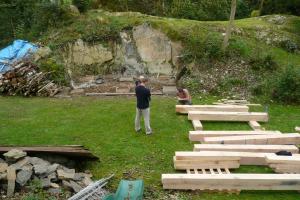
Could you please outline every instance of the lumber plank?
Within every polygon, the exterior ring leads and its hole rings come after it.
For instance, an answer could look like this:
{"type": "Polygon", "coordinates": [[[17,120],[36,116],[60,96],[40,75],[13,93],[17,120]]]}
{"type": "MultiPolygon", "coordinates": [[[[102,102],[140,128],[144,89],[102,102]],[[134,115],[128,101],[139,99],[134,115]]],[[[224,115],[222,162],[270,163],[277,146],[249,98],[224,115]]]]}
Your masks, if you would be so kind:
{"type": "Polygon", "coordinates": [[[176,112],[179,113],[184,114],[188,114],[189,111],[217,111],[234,112],[247,112],[249,111],[249,107],[244,105],[176,105],[176,112]]]}
{"type": "Polygon", "coordinates": [[[260,124],[256,121],[249,121],[248,123],[250,127],[254,130],[261,130],[262,129],[260,124]]]}
{"type": "Polygon", "coordinates": [[[47,153],[63,155],[73,157],[87,158],[94,159],[98,159],[98,157],[97,157],[91,153],[91,152],[80,145],[67,145],[65,146],[0,146],[0,153],[4,153],[9,151],[13,149],[18,149],[27,152],[28,154],[33,153],[47,153]]]}
{"type": "Polygon", "coordinates": [[[12,197],[14,195],[15,187],[16,176],[16,172],[15,168],[11,167],[8,167],[7,172],[7,178],[8,182],[7,189],[7,195],[8,197],[12,197]]]}
{"type": "Polygon", "coordinates": [[[256,121],[267,122],[268,120],[268,115],[267,113],[259,112],[229,112],[211,111],[189,111],[188,114],[188,119],[191,120],[211,121],[256,121]]]}
{"type": "Polygon", "coordinates": [[[203,130],[203,126],[201,122],[198,120],[192,120],[192,125],[193,123],[194,130],[203,130]]]}
{"type": "Polygon", "coordinates": [[[190,131],[189,133],[189,137],[190,141],[203,141],[203,138],[206,137],[211,137],[228,136],[235,136],[254,135],[264,135],[277,134],[281,134],[281,132],[279,131],[190,131]]]}
{"type": "Polygon", "coordinates": [[[266,190],[300,190],[300,174],[162,174],[161,178],[164,190],[165,189],[196,190],[194,189],[203,190],[266,190]]]}
{"type": "Polygon", "coordinates": [[[199,169],[219,168],[229,168],[231,169],[240,167],[240,165],[239,161],[234,160],[222,161],[214,160],[210,161],[204,160],[206,161],[200,160],[201,161],[195,160],[176,160],[175,158],[174,163],[174,168],[177,170],[196,169],[194,168],[199,169]]]}
{"type": "Polygon", "coordinates": [[[300,127],[295,127],[295,131],[300,132],[300,127]]]}
{"type": "Polygon", "coordinates": [[[275,155],[277,155],[273,153],[269,153],[247,152],[237,152],[215,151],[210,151],[190,152],[186,151],[188,152],[176,152],[175,154],[174,161],[178,162],[182,161],[189,162],[193,163],[193,164],[199,162],[199,163],[216,160],[219,161],[234,161],[232,160],[238,161],[242,165],[257,165],[264,166],[268,165],[266,161],[266,156],[275,155]]]}
{"type": "Polygon", "coordinates": [[[270,164],[276,163],[277,164],[284,164],[299,165],[300,167],[300,157],[298,156],[281,156],[271,155],[267,155],[266,158],[267,163],[270,164]]]}
{"type": "Polygon", "coordinates": [[[275,145],[294,144],[300,144],[300,134],[296,133],[292,133],[288,134],[281,134],[261,135],[255,135],[235,136],[215,137],[204,137],[203,139],[204,143],[211,144],[271,144],[275,145]]]}
{"type": "Polygon", "coordinates": [[[299,153],[299,150],[297,146],[293,145],[253,145],[247,144],[249,145],[245,145],[231,144],[233,145],[227,144],[194,144],[194,151],[225,151],[244,152],[256,152],[271,153],[275,153],[281,151],[287,151],[293,153],[299,153]]]}

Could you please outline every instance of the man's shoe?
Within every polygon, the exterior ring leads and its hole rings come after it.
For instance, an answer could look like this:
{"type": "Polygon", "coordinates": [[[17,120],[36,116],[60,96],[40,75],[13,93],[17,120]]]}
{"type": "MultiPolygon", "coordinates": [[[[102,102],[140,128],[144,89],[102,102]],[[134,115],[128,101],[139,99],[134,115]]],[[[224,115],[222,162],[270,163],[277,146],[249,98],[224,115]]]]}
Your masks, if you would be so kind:
{"type": "Polygon", "coordinates": [[[140,133],[141,131],[141,129],[137,130],[136,129],[136,133],[140,133]]]}
{"type": "Polygon", "coordinates": [[[147,135],[152,135],[152,132],[148,133],[145,134],[147,135]]]}

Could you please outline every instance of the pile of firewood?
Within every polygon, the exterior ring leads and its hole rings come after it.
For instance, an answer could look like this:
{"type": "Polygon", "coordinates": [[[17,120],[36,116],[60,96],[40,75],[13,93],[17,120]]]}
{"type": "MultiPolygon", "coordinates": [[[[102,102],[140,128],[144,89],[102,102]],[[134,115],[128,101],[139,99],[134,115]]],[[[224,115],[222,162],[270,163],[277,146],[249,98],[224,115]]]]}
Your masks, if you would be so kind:
{"type": "Polygon", "coordinates": [[[27,61],[28,62],[20,62],[10,67],[13,68],[0,76],[0,94],[5,95],[13,96],[17,95],[24,96],[53,96],[59,92],[59,87],[54,83],[47,78],[49,73],[40,72],[37,66],[31,62],[27,61]]]}

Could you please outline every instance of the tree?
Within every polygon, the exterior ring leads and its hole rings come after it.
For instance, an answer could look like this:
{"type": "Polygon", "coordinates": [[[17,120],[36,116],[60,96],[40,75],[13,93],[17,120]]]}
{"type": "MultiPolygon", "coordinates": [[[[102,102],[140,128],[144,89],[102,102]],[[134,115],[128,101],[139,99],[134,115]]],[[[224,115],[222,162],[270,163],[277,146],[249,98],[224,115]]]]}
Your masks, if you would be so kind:
{"type": "Polygon", "coordinates": [[[260,2],[259,11],[259,15],[261,15],[263,9],[264,1],[265,0],[261,0],[260,2]]]}
{"type": "Polygon", "coordinates": [[[229,40],[231,36],[232,29],[235,17],[237,2],[237,0],[232,0],[231,5],[231,10],[229,22],[227,26],[226,33],[226,35],[225,35],[222,49],[225,51],[228,45],[229,40]]]}

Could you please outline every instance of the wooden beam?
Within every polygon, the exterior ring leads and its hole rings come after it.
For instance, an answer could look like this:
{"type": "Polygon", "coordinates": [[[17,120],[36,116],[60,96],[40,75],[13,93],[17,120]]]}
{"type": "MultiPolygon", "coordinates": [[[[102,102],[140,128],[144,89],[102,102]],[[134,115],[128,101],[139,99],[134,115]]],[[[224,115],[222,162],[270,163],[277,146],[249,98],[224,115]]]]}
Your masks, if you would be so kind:
{"type": "Polygon", "coordinates": [[[192,125],[193,123],[194,130],[203,130],[203,126],[201,122],[198,120],[192,120],[192,125]]]}
{"type": "Polygon", "coordinates": [[[273,134],[277,135],[282,133],[279,131],[190,131],[189,133],[189,137],[190,141],[200,141],[202,142],[204,137],[208,137],[231,136],[235,136],[254,135],[269,135],[273,134]]]}
{"type": "Polygon", "coordinates": [[[240,167],[240,165],[239,161],[235,160],[219,160],[211,158],[211,160],[176,160],[176,158],[174,158],[174,168],[177,170],[196,169],[200,169],[219,168],[229,168],[231,169],[240,167]]]}
{"type": "Polygon", "coordinates": [[[20,150],[27,152],[28,154],[41,153],[48,153],[62,155],[66,156],[82,158],[82,159],[86,158],[93,159],[98,159],[98,157],[97,157],[90,152],[90,151],[86,149],[82,146],[78,145],[68,145],[64,146],[0,146],[0,152],[1,154],[9,151],[13,149],[17,149],[20,150]]]}
{"type": "Polygon", "coordinates": [[[177,113],[188,114],[189,111],[217,111],[234,112],[247,112],[249,111],[249,107],[248,106],[240,105],[176,105],[176,111],[177,113]]]}
{"type": "Polygon", "coordinates": [[[300,132],[300,127],[295,127],[295,131],[300,132]]]}
{"type": "Polygon", "coordinates": [[[299,153],[299,150],[297,146],[293,145],[244,145],[232,144],[234,145],[226,144],[194,144],[194,151],[222,151],[241,152],[254,152],[271,153],[275,153],[281,151],[287,151],[293,153],[299,153]]]}
{"type": "Polygon", "coordinates": [[[300,156],[283,156],[271,155],[267,155],[266,158],[266,162],[269,164],[286,164],[295,165],[299,165],[300,168],[300,156]]]}
{"type": "Polygon", "coordinates": [[[262,129],[260,124],[258,122],[254,121],[249,121],[248,123],[250,127],[254,130],[261,130],[262,129]]]}
{"type": "Polygon", "coordinates": [[[180,160],[193,161],[203,161],[203,162],[211,160],[226,161],[239,160],[240,164],[243,165],[255,165],[266,166],[268,165],[266,161],[266,156],[273,155],[277,155],[273,153],[268,153],[248,152],[235,152],[215,151],[201,151],[199,152],[176,152],[175,157],[176,157],[176,161],[180,160]]]}
{"type": "Polygon", "coordinates": [[[288,134],[281,134],[261,135],[254,135],[236,136],[216,137],[206,137],[203,139],[204,143],[211,144],[270,144],[274,145],[295,144],[300,144],[300,134],[296,133],[292,133],[288,134]]]}
{"type": "Polygon", "coordinates": [[[253,112],[229,112],[211,111],[189,111],[188,114],[188,119],[191,120],[218,121],[258,121],[267,122],[268,120],[268,115],[267,113],[253,112]]]}
{"type": "Polygon", "coordinates": [[[300,174],[162,174],[162,180],[163,188],[166,189],[194,190],[196,189],[201,190],[259,190],[294,190],[299,191],[300,185],[300,174]]]}

